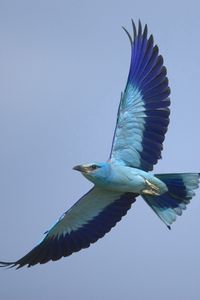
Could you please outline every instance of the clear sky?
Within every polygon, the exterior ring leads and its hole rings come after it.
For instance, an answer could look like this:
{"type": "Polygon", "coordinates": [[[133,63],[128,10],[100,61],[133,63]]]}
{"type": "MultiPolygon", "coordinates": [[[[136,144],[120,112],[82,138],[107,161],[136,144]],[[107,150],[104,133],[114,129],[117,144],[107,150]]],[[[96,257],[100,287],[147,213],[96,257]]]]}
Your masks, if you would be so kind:
{"type": "MultiPolygon", "coordinates": [[[[129,41],[121,28],[122,24],[131,31],[131,18],[148,24],[149,32],[153,33],[168,70],[171,90],[172,110],[171,121],[164,145],[163,158],[155,168],[155,172],[177,172],[200,171],[199,157],[200,99],[199,93],[200,79],[200,8],[199,1],[122,0],[124,1],[59,1],[20,1],[0,0],[0,202],[1,206],[0,213],[0,260],[15,260],[21,257],[41,240],[45,231],[55,222],[58,217],[92,186],[79,173],[72,170],[72,166],[85,162],[106,160],[109,155],[120,94],[125,85],[129,67],[130,53],[129,41]]],[[[63,299],[88,300],[114,299],[161,300],[200,300],[200,238],[199,234],[200,222],[200,190],[188,208],[169,231],[144,202],[140,197],[127,215],[110,233],[89,248],[57,262],[36,266],[30,269],[24,268],[18,271],[10,270],[0,270],[0,299],[43,300],[63,299]]]]}

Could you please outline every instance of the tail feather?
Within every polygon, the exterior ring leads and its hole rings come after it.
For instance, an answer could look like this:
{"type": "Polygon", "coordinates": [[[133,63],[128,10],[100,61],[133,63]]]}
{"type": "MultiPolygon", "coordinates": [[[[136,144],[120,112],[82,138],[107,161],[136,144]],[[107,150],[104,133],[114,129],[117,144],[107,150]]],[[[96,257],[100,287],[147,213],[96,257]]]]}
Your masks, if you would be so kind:
{"type": "Polygon", "coordinates": [[[182,215],[183,210],[185,210],[187,205],[195,194],[194,190],[198,188],[199,184],[200,173],[182,173],[178,174],[156,174],[155,176],[166,184],[168,188],[167,192],[159,196],[143,195],[142,196],[146,202],[154,211],[158,216],[167,226],[170,230],[170,225],[176,220],[176,216],[182,215]]]}

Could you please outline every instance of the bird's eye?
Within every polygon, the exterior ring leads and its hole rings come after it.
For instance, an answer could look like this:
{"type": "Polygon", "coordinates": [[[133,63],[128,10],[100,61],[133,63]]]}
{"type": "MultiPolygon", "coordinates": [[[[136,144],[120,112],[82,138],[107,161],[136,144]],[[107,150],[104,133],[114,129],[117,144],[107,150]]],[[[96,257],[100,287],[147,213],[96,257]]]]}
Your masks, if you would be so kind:
{"type": "Polygon", "coordinates": [[[97,165],[93,164],[92,166],[91,164],[91,169],[94,170],[95,170],[99,167],[97,165]]]}
{"type": "Polygon", "coordinates": [[[90,166],[90,170],[95,170],[101,167],[95,164],[94,164],[90,166]]]}

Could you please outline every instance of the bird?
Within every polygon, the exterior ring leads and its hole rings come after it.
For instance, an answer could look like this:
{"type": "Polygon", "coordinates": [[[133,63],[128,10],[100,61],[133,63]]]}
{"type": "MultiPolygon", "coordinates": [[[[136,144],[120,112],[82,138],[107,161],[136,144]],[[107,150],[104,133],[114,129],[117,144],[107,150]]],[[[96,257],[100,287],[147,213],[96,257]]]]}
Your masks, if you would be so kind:
{"type": "Polygon", "coordinates": [[[200,173],[174,173],[152,174],[153,167],[161,157],[166,132],[168,128],[170,112],[170,91],[166,68],[158,47],[154,42],[153,34],[149,35],[147,25],[143,26],[140,19],[136,25],[132,19],[132,30],[131,34],[122,26],[130,41],[131,47],[131,56],[130,67],[127,81],[124,91],[121,95],[110,155],[106,162],[95,162],[76,165],[73,169],[79,172],[88,180],[93,183],[93,187],[59,218],[57,222],[46,232],[44,238],[29,252],[18,260],[10,262],[1,261],[0,266],[19,269],[25,266],[31,267],[37,264],[44,264],[50,261],[56,261],[88,247],[109,232],[127,213],[138,196],[142,197],[164,224],[170,229],[177,216],[180,216],[194,196],[199,184],[200,173]]]}

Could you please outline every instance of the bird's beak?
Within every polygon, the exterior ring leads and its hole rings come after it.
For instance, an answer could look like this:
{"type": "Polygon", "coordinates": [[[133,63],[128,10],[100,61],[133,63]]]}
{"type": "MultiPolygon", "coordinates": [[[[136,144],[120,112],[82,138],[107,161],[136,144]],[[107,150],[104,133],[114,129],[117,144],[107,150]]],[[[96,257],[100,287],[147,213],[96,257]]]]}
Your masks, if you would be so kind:
{"type": "Polygon", "coordinates": [[[82,165],[78,165],[74,167],[73,166],[73,170],[76,170],[84,173],[88,173],[88,168],[86,166],[82,165]]]}

